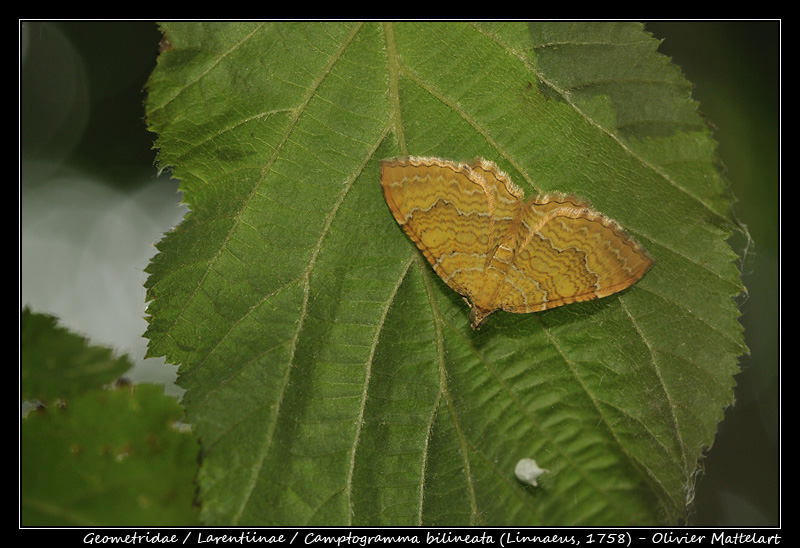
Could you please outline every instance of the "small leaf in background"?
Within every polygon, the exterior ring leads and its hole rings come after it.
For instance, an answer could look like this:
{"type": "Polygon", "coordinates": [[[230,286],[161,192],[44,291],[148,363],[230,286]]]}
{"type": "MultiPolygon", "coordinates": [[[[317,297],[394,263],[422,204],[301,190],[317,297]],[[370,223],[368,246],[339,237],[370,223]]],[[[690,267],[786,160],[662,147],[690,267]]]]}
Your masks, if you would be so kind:
{"type": "Polygon", "coordinates": [[[57,325],[57,318],[47,315],[34,313],[25,307],[21,313],[20,338],[21,354],[20,375],[22,400],[38,400],[44,402],[53,402],[59,398],[70,398],[88,390],[108,384],[118,378],[131,367],[127,357],[115,357],[110,349],[88,345],[85,339],[57,325]]]}
{"type": "Polygon", "coordinates": [[[126,358],[113,359],[108,349],[89,346],[85,340],[56,325],[52,317],[24,310],[22,326],[22,393],[48,394],[48,399],[59,400],[60,404],[40,407],[20,420],[20,523],[24,526],[192,525],[197,523],[193,499],[195,491],[194,480],[197,470],[197,442],[193,434],[176,428],[175,424],[184,414],[176,399],[165,395],[161,385],[119,385],[110,391],[101,387],[108,380],[101,374],[89,381],[85,363],[102,365],[96,369],[106,372],[110,369],[102,364],[112,363],[126,371],[130,366],[126,358]],[[27,390],[25,383],[36,376],[45,364],[37,363],[38,358],[62,365],[48,368],[49,388],[42,392],[27,390]],[[82,379],[77,387],[75,378],[82,379]]]}
{"type": "Polygon", "coordinates": [[[735,299],[742,291],[735,254],[726,241],[738,228],[714,151],[716,146],[679,70],[655,50],[659,43],[635,23],[277,23],[169,23],[161,26],[168,43],[148,84],[147,121],[157,138],[160,165],[173,168],[192,213],[158,244],[159,253],[148,267],[149,354],[179,364],[187,417],[204,443],[199,479],[203,521],[216,525],[593,525],[681,523],[691,508],[699,460],[712,442],[725,407],[731,404],[738,356],[745,351],[735,299]],[[554,191],[577,195],[620,224],[656,259],[652,270],[632,288],[604,299],[522,316],[498,312],[478,333],[469,328],[469,307],[437,277],[395,222],[380,192],[379,161],[407,154],[466,160],[479,156],[496,162],[529,196],[554,191]],[[548,474],[540,486],[532,490],[515,478],[515,464],[531,455],[548,474]]]}

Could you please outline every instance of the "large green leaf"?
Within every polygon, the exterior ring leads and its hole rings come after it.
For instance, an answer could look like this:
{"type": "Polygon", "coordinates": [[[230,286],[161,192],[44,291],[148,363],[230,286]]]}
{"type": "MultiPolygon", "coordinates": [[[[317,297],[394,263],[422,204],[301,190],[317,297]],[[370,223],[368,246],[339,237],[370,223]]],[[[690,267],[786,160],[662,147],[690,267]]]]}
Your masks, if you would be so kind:
{"type": "Polygon", "coordinates": [[[216,524],[641,524],[683,521],[692,500],[699,461],[732,399],[737,358],[744,349],[734,297],[743,290],[727,239],[736,227],[714,155],[714,143],[679,70],[656,52],[657,43],[638,24],[274,23],[163,24],[162,55],[148,85],[147,119],[157,137],[161,167],[172,166],[192,212],[165,238],[148,270],[149,354],[179,364],[187,414],[204,444],[200,483],[204,520],[216,524]],[[655,256],[655,266],[640,283],[619,295],[536,314],[495,314],[479,332],[469,329],[468,308],[436,275],[395,222],[380,194],[379,160],[403,154],[434,155],[458,160],[481,156],[497,162],[529,194],[554,190],[580,195],[620,223],[655,256]],[[515,479],[516,462],[533,457],[547,472],[535,488],[515,479]]]}

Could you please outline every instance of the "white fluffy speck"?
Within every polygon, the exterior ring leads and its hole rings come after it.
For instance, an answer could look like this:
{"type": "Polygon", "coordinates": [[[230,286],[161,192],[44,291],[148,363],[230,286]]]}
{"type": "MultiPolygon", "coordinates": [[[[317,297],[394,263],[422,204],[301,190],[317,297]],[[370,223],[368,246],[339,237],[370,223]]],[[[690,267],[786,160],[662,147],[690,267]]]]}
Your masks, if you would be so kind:
{"type": "Polygon", "coordinates": [[[548,471],[539,467],[537,463],[534,459],[524,458],[519,460],[515,468],[515,474],[518,480],[533,486],[538,486],[537,478],[548,471]]]}

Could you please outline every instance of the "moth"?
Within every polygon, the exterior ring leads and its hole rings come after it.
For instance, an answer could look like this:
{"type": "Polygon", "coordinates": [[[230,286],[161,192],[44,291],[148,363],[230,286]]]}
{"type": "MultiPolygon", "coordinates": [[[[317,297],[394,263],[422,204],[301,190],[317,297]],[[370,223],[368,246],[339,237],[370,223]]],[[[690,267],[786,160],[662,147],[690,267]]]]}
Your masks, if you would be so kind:
{"type": "Polygon", "coordinates": [[[394,218],[422,253],[441,279],[466,299],[470,306],[470,325],[477,330],[493,312],[529,313],[608,296],[630,287],[646,274],[654,262],[648,252],[615,221],[597,211],[586,201],[570,195],[557,193],[536,196],[526,201],[522,190],[492,162],[478,157],[469,164],[431,157],[405,157],[382,160],[380,180],[386,202],[394,218]]]}

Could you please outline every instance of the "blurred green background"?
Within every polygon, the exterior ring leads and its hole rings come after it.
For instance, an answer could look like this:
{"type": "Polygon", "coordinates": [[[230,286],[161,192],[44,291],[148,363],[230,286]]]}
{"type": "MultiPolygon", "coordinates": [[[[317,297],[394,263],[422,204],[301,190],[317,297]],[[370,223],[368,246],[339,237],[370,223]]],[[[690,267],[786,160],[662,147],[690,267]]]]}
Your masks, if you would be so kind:
{"type": "MultiPolygon", "coordinates": [[[[147,132],[143,118],[144,85],[155,64],[161,36],[154,22],[21,22],[20,33],[20,306],[60,316],[63,326],[84,334],[94,343],[113,347],[129,355],[136,365],[131,380],[163,382],[170,394],[180,394],[173,384],[176,369],[160,360],[144,360],[145,268],[162,233],[174,226],[185,214],[176,182],[155,168],[154,135],[147,132]]],[[[694,96],[719,140],[719,154],[736,199],[734,211],[753,239],[734,238],[730,244],[743,253],[742,276],[749,293],[741,298],[742,321],[751,355],[742,357],[735,405],[728,410],[698,482],[693,525],[764,526],[780,524],[780,313],[779,309],[780,21],[690,22],[646,22],[646,29],[662,42],[660,51],[674,60],[694,87],[694,96]]]]}

